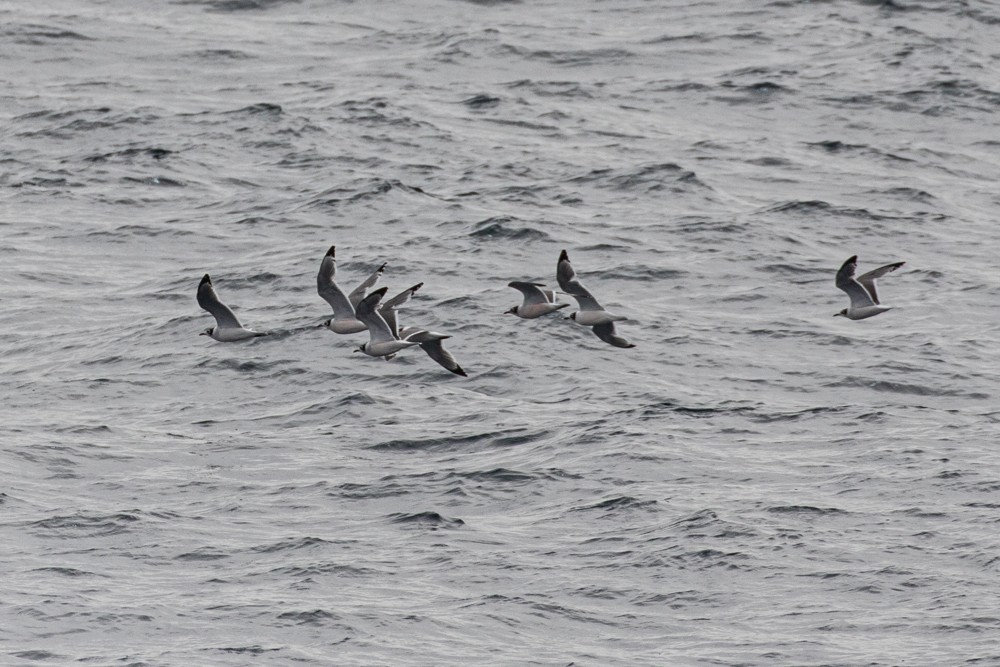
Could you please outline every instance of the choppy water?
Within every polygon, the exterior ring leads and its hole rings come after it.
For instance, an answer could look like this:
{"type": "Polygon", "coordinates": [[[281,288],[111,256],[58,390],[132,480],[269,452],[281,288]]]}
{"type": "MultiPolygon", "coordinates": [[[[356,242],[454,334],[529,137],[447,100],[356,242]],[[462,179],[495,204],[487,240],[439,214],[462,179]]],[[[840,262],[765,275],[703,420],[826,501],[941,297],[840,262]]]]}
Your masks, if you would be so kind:
{"type": "Polygon", "coordinates": [[[997,260],[1000,160],[999,8],[990,2],[458,2],[284,2],[267,0],[15,2],[0,7],[0,255],[1,493],[0,663],[119,665],[999,665],[1000,285],[997,260]],[[425,281],[405,320],[454,334],[449,346],[471,377],[452,377],[416,350],[386,364],[349,351],[361,341],[314,328],[329,312],[315,292],[315,272],[328,245],[337,244],[343,282],[357,282],[382,260],[391,291],[425,281]],[[619,351],[561,318],[524,321],[500,314],[519,301],[508,280],[553,282],[559,249],[568,248],[582,280],[611,308],[633,319],[619,327],[639,347],[619,351]],[[847,303],[832,281],[837,266],[856,252],[864,268],[906,260],[882,285],[893,312],[858,323],[830,317],[847,303]],[[221,344],[196,335],[212,322],[195,304],[195,287],[205,271],[247,324],[276,334],[244,344],[221,344]]]}

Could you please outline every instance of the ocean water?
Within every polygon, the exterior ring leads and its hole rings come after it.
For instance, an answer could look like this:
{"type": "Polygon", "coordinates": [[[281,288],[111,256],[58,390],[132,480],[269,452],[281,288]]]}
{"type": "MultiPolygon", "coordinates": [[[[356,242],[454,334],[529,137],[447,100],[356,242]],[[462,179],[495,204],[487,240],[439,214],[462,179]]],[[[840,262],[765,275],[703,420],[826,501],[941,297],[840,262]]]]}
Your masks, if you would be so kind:
{"type": "Polygon", "coordinates": [[[1000,270],[997,263],[1000,166],[1000,7],[987,1],[555,2],[185,0],[15,0],[0,6],[0,470],[0,665],[693,665],[1000,665],[1000,270]],[[390,294],[423,280],[402,321],[439,330],[469,377],[452,376],[415,349],[387,363],[351,351],[365,340],[316,328],[331,313],[314,289],[320,258],[335,243],[341,284],[351,287],[384,261],[390,294]],[[630,318],[618,327],[637,347],[616,350],[558,315],[526,322],[501,313],[520,301],[509,280],[555,283],[556,257],[566,248],[581,279],[607,307],[630,318]],[[848,303],[833,274],[854,253],[862,270],[905,260],[880,286],[893,311],[861,322],[831,317],[848,303]],[[228,345],[197,335],[213,323],[194,298],[204,272],[245,323],[272,336],[228,345]]]}

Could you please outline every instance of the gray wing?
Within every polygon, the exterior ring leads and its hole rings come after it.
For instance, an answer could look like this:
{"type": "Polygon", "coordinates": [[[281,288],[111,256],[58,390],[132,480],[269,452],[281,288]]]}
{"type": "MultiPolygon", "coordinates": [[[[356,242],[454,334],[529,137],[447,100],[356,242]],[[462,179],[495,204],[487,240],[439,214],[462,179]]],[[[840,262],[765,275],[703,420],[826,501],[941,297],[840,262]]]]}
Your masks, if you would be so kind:
{"type": "Polygon", "coordinates": [[[394,335],[399,338],[399,329],[397,321],[397,312],[396,308],[408,302],[412,295],[422,287],[423,283],[418,283],[410,288],[383,302],[378,309],[379,314],[383,317],[394,335]]]}
{"type": "Polygon", "coordinates": [[[329,303],[333,310],[336,318],[350,319],[354,317],[354,307],[333,279],[336,273],[335,246],[331,246],[321,262],[321,266],[317,275],[317,290],[319,295],[329,303]]]}
{"type": "Polygon", "coordinates": [[[562,250],[557,266],[557,280],[562,290],[575,298],[578,302],[581,310],[603,310],[603,308],[590,292],[580,283],[570,262],[567,252],[562,250]]]}
{"type": "Polygon", "coordinates": [[[854,278],[857,264],[857,256],[855,255],[846,260],[838,272],[836,278],[836,286],[847,294],[850,298],[852,308],[860,308],[874,305],[875,302],[864,286],[854,278]]]}
{"type": "Polygon", "coordinates": [[[592,328],[595,334],[602,340],[616,347],[623,348],[633,348],[635,345],[623,337],[617,334],[613,321],[605,324],[597,325],[592,328]]]}
{"type": "Polygon", "coordinates": [[[374,286],[380,279],[387,263],[383,263],[378,269],[348,295],[351,305],[356,309],[359,302],[365,297],[367,290],[374,286]]]}
{"type": "Polygon", "coordinates": [[[409,329],[404,331],[408,334],[404,340],[417,342],[430,358],[446,369],[455,374],[463,376],[468,376],[450,352],[443,347],[443,340],[451,337],[431,331],[409,329]]]}
{"type": "Polygon", "coordinates": [[[368,326],[371,342],[376,343],[397,340],[383,317],[377,310],[379,303],[388,289],[384,287],[371,293],[361,300],[356,309],[356,318],[368,326]]]}
{"type": "Polygon", "coordinates": [[[867,290],[875,304],[879,304],[880,302],[877,290],[876,280],[904,265],[906,262],[899,262],[886,265],[868,272],[855,279],[867,290]]]}
{"type": "Polygon", "coordinates": [[[518,290],[524,295],[523,305],[525,306],[549,303],[552,301],[546,298],[546,294],[540,289],[543,285],[539,283],[534,283],[518,281],[508,282],[508,286],[518,290]]]}
{"type": "Polygon", "coordinates": [[[243,328],[241,323],[231,309],[229,308],[219,300],[212,284],[209,274],[205,274],[202,279],[198,287],[197,294],[197,300],[200,307],[212,314],[216,321],[217,327],[221,329],[228,328],[243,328]]]}

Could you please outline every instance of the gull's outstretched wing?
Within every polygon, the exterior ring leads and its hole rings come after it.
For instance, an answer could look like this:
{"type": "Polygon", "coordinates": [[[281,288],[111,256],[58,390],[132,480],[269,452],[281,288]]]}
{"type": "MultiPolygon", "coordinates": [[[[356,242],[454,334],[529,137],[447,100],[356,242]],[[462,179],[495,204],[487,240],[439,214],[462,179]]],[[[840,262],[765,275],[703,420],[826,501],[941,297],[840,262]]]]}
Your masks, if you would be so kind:
{"type": "Polygon", "coordinates": [[[379,303],[388,289],[384,287],[374,291],[359,302],[356,311],[356,318],[368,326],[371,343],[377,343],[396,340],[396,338],[383,317],[377,310],[379,303]]]}
{"type": "Polygon", "coordinates": [[[874,305],[876,303],[862,284],[854,277],[857,265],[857,256],[855,255],[846,260],[838,272],[836,278],[836,286],[840,289],[847,293],[851,301],[851,308],[861,308],[874,305]]]}
{"type": "Polygon", "coordinates": [[[197,301],[200,307],[212,314],[215,319],[219,329],[232,328],[243,328],[241,323],[231,309],[220,301],[213,287],[209,274],[205,274],[198,287],[197,294],[197,301]]]}
{"type": "Polygon", "coordinates": [[[380,279],[387,263],[383,263],[378,269],[348,295],[351,305],[356,309],[359,302],[366,296],[367,290],[374,286],[380,279]]]}
{"type": "Polygon", "coordinates": [[[562,250],[557,265],[557,280],[562,290],[577,300],[581,310],[605,310],[577,278],[566,251],[562,250]]]}
{"type": "Polygon", "coordinates": [[[451,337],[449,336],[430,331],[408,329],[404,331],[406,340],[419,343],[428,356],[444,368],[455,374],[463,376],[467,375],[450,352],[443,347],[443,340],[451,337]]]}
{"type": "Polygon", "coordinates": [[[879,304],[880,302],[877,290],[876,280],[904,265],[906,262],[898,262],[892,264],[886,265],[868,272],[864,274],[856,279],[868,292],[875,304],[879,304]]]}
{"type": "Polygon", "coordinates": [[[548,299],[545,292],[540,289],[544,284],[518,281],[508,282],[508,286],[520,291],[524,296],[523,306],[530,306],[530,305],[551,303],[552,301],[548,299]]]}
{"type": "Polygon", "coordinates": [[[333,279],[336,273],[335,246],[331,246],[321,262],[321,266],[317,275],[317,293],[331,305],[336,319],[354,319],[354,307],[333,279]]]}
{"type": "Polygon", "coordinates": [[[594,333],[602,340],[616,347],[623,348],[633,348],[635,345],[622,336],[618,335],[613,321],[605,324],[595,325],[593,328],[594,333]]]}
{"type": "Polygon", "coordinates": [[[377,310],[385,320],[393,333],[398,338],[399,336],[399,329],[397,321],[397,308],[409,301],[413,294],[421,288],[424,283],[418,283],[410,288],[383,302],[377,310]]]}

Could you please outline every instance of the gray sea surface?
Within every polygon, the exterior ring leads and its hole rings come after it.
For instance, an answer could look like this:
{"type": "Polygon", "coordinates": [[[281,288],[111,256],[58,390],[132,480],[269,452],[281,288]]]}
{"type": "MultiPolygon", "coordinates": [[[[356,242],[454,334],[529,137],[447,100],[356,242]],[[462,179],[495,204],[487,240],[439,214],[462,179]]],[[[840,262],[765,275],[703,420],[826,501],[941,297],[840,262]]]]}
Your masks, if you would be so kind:
{"type": "Polygon", "coordinates": [[[794,666],[1000,665],[1000,4],[984,1],[554,1],[8,0],[0,13],[0,665],[291,665],[794,666]],[[390,294],[423,280],[401,321],[442,331],[468,378],[451,375],[416,348],[387,363],[351,351],[366,340],[317,328],[332,313],[316,292],[316,271],[329,245],[337,245],[338,279],[349,289],[384,261],[390,294]],[[637,347],[617,350],[561,315],[526,321],[502,314],[521,299],[506,283],[524,279],[553,285],[560,249],[603,304],[630,319],[617,326],[637,347]],[[854,253],[862,271],[898,260],[907,264],[880,283],[891,312],[861,322],[832,317],[848,303],[833,274],[854,253]],[[245,324],[273,335],[229,345],[197,336],[214,322],[194,301],[204,272],[245,324]]]}

